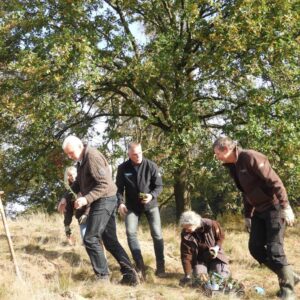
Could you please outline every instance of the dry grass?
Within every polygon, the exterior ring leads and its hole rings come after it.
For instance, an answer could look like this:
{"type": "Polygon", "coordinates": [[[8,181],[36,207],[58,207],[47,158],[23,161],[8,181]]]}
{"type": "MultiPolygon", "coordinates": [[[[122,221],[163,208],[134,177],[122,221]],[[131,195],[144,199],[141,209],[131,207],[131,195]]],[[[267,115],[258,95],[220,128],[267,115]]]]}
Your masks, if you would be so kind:
{"type": "MultiPolygon", "coordinates": [[[[117,284],[120,279],[120,274],[115,260],[108,255],[111,272],[112,283],[103,285],[93,281],[93,272],[87,255],[81,243],[79,228],[74,220],[73,228],[77,243],[73,246],[67,245],[64,234],[62,216],[57,215],[49,216],[42,213],[18,218],[16,221],[9,221],[9,225],[17,258],[23,281],[19,281],[15,276],[3,227],[0,224],[0,266],[1,270],[0,279],[0,299],[11,300],[47,300],[72,299],[76,300],[89,299],[179,299],[205,299],[197,290],[190,288],[182,288],[178,286],[178,280],[183,276],[179,252],[180,233],[176,225],[170,221],[167,213],[163,218],[164,224],[165,254],[168,277],[160,280],[154,276],[155,263],[154,258],[153,245],[148,226],[140,226],[139,236],[146,263],[149,267],[148,274],[148,281],[137,287],[128,287],[117,284]]],[[[225,216],[221,221],[227,232],[226,241],[224,246],[230,258],[233,277],[243,282],[246,287],[246,299],[276,299],[275,295],[278,286],[276,276],[264,268],[260,268],[258,264],[251,258],[247,250],[247,233],[243,232],[243,226],[241,217],[235,216],[225,216]],[[266,289],[266,296],[260,296],[254,292],[254,286],[260,286],[266,289]]],[[[299,259],[300,261],[299,223],[296,227],[288,229],[286,236],[286,252],[290,262],[296,270],[300,271],[299,259]]],[[[129,253],[126,238],[124,223],[119,221],[118,228],[118,235],[122,244],[129,253]]],[[[236,299],[233,297],[218,295],[215,299],[236,299]]],[[[295,290],[300,294],[300,286],[295,290]]]]}

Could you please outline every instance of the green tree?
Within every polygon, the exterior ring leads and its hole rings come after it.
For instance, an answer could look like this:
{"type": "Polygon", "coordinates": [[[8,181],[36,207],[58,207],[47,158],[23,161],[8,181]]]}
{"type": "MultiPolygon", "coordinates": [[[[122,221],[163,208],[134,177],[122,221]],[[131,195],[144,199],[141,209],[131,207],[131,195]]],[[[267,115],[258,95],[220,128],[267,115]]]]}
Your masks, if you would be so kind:
{"type": "MultiPolygon", "coordinates": [[[[264,149],[269,154],[280,158],[275,164],[285,159],[287,165],[280,168],[280,173],[299,176],[299,157],[290,157],[289,153],[299,152],[299,9],[298,1],[252,1],[164,0],[64,1],[47,0],[43,1],[1,1],[0,41],[1,97],[3,127],[8,119],[14,118],[14,127],[5,135],[10,144],[18,146],[13,155],[25,149],[38,160],[45,149],[57,151],[57,141],[67,133],[74,132],[83,137],[99,118],[107,117],[107,137],[118,142],[121,128],[126,125],[129,131],[122,134],[142,140],[146,145],[148,129],[161,139],[150,152],[161,155],[164,168],[171,176],[178,216],[191,205],[191,196],[201,183],[192,177],[199,168],[213,173],[216,168],[210,169],[212,157],[210,146],[213,138],[223,132],[241,140],[243,145],[264,149]],[[20,127],[24,126],[28,139],[20,138],[20,127]]],[[[295,196],[300,185],[294,179],[286,181],[289,191],[295,196]]],[[[40,171],[34,169],[35,176],[40,171]]]]}

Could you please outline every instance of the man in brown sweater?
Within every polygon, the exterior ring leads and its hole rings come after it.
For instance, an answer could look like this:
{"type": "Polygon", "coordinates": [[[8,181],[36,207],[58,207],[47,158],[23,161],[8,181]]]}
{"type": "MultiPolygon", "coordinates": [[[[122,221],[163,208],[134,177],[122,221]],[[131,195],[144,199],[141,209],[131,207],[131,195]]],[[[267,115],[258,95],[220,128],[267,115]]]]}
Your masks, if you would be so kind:
{"type": "Polygon", "coordinates": [[[283,245],[284,233],[286,224],[292,226],[295,218],[291,206],[290,206],[285,188],[280,178],[272,168],[266,156],[254,150],[246,150],[239,148],[229,137],[220,137],[214,142],[213,147],[216,158],[224,163],[224,166],[228,168],[231,176],[233,178],[238,189],[242,192],[245,210],[245,223],[250,233],[249,246],[250,254],[261,264],[263,264],[278,275],[280,289],[279,296],[283,299],[295,300],[294,286],[299,280],[298,275],[293,272],[287,261],[283,245]]]}
{"type": "Polygon", "coordinates": [[[128,255],[118,241],[116,230],[115,214],[117,205],[116,187],[113,181],[109,165],[105,158],[97,149],[84,145],[80,139],[74,136],[68,136],[64,141],[62,147],[66,155],[71,159],[77,162],[77,177],[70,188],[77,194],[80,192],[82,196],[76,199],[74,206],[77,210],[89,203],[90,209],[84,240],[85,247],[90,258],[93,269],[98,279],[106,281],[109,280],[109,272],[104,250],[102,244],[112,254],[119,263],[123,277],[121,281],[122,284],[135,285],[139,282],[128,255]]]}

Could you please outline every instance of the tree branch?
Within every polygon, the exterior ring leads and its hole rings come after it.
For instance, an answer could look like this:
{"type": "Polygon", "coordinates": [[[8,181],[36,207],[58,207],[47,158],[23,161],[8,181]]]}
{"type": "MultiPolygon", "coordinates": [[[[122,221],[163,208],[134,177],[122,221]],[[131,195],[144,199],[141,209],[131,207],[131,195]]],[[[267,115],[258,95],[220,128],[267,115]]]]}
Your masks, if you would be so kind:
{"type": "Polygon", "coordinates": [[[128,37],[134,51],[136,56],[139,57],[139,53],[137,45],[133,35],[130,30],[127,22],[120,6],[119,5],[119,1],[117,0],[115,5],[114,6],[110,0],[104,0],[107,4],[115,10],[119,16],[123,27],[125,32],[128,37]]]}

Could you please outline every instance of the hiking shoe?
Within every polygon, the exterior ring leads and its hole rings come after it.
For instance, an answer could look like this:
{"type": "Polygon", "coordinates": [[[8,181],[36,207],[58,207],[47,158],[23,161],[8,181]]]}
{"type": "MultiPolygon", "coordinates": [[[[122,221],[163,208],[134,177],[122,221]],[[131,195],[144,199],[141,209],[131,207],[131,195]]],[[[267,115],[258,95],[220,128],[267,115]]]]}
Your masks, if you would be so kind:
{"type": "Polygon", "coordinates": [[[155,275],[160,278],[165,278],[167,275],[165,271],[165,266],[160,264],[159,263],[155,272],[155,275]]]}
{"type": "Polygon", "coordinates": [[[121,281],[119,283],[122,285],[135,286],[139,284],[139,280],[136,275],[132,274],[132,275],[125,274],[127,275],[123,275],[123,277],[121,281]]]}
{"type": "Polygon", "coordinates": [[[162,271],[156,270],[155,273],[156,276],[160,278],[166,278],[167,277],[167,273],[164,271],[162,271]]]}
{"type": "Polygon", "coordinates": [[[192,278],[186,276],[182,278],[179,280],[179,286],[183,287],[187,286],[192,285],[192,278]]]}

